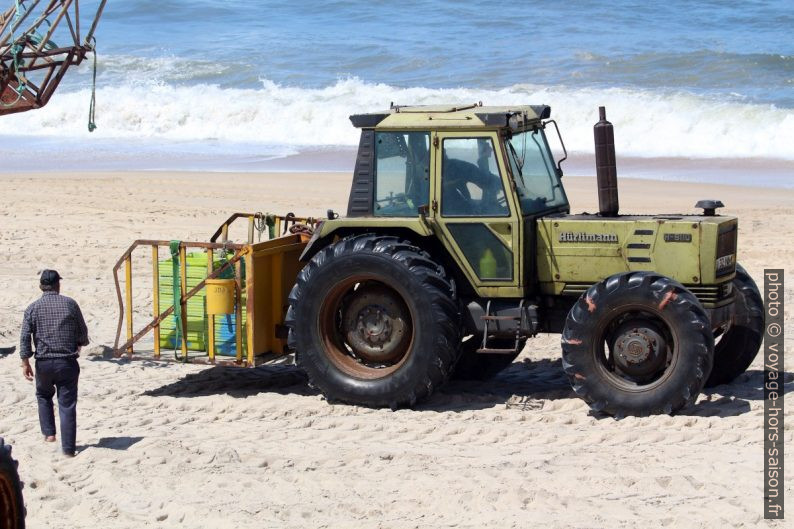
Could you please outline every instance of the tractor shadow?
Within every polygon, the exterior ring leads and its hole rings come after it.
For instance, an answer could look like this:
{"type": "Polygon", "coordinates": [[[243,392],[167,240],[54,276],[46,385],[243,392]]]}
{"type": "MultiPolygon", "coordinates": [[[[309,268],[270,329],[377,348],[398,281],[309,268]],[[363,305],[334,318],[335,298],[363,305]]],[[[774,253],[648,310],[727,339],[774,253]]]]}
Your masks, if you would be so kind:
{"type": "Polygon", "coordinates": [[[224,394],[236,398],[244,398],[264,393],[292,394],[306,396],[319,395],[318,391],[309,387],[306,375],[295,365],[276,364],[249,368],[225,367],[220,366],[210,367],[199,372],[188,374],[175,382],[144,392],[146,396],[167,396],[181,398],[218,395],[224,394]]]}
{"type": "Polygon", "coordinates": [[[461,411],[490,408],[497,406],[515,407],[524,410],[542,409],[544,401],[551,401],[577,398],[572,390],[567,378],[562,369],[561,360],[543,359],[532,361],[527,359],[515,362],[491,379],[485,380],[452,380],[445,384],[428,402],[418,405],[416,409],[438,411],[461,411]]]}
{"type": "MultiPolygon", "coordinates": [[[[701,398],[695,406],[681,411],[679,415],[707,417],[729,417],[741,415],[751,411],[751,401],[764,401],[764,370],[753,369],[745,372],[730,383],[709,388],[704,388],[701,398]]],[[[783,389],[788,393],[794,389],[794,373],[783,371],[781,375],[783,389]]]]}
{"type": "MultiPolygon", "coordinates": [[[[528,411],[533,410],[542,411],[549,401],[578,401],[562,368],[561,359],[541,359],[533,361],[525,359],[518,361],[491,379],[482,381],[466,380],[451,380],[439,389],[430,399],[415,406],[416,411],[457,412],[485,409],[502,406],[528,411]]],[[[309,386],[306,374],[293,364],[265,364],[252,369],[215,366],[184,376],[176,381],[142,393],[148,396],[166,396],[184,398],[225,394],[237,398],[244,398],[264,393],[287,395],[318,396],[319,391],[309,386]]],[[[703,394],[696,405],[682,410],[679,415],[702,417],[729,417],[742,415],[751,411],[750,401],[764,401],[763,370],[750,370],[730,384],[704,389],[703,394]]],[[[794,389],[794,373],[784,372],[783,381],[788,392],[794,389]]],[[[604,419],[608,416],[590,413],[595,417],[604,419]]],[[[122,363],[129,361],[115,359],[110,361],[122,363]]],[[[153,366],[163,367],[161,363],[152,362],[153,366]]]]}
{"type": "MultiPolygon", "coordinates": [[[[485,381],[452,380],[448,382],[427,401],[416,406],[418,411],[459,411],[491,408],[519,400],[525,403],[531,400],[567,399],[575,397],[562,370],[560,360],[542,360],[534,362],[516,362],[492,379],[485,381]]],[[[321,392],[309,386],[308,379],[304,372],[293,364],[267,364],[251,369],[216,366],[183,376],[176,381],[142,393],[147,396],[166,396],[180,398],[218,395],[225,394],[239,399],[265,393],[291,394],[305,396],[318,396],[321,392]]],[[[105,359],[111,362],[122,364],[130,362],[123,359],[105,359]]],[[[163,363],[151,362],[152,366],[162,367],[163,363]]]]}

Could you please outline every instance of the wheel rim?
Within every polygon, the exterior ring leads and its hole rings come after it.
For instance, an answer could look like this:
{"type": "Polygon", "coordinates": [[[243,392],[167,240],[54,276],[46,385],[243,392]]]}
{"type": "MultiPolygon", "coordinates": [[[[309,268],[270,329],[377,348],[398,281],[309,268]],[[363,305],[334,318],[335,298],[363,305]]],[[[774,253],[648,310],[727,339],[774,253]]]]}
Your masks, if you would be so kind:
{"type": "Polygon", "coordinates": [[[384,377],[399,369],[409,357],[414,337],[414,317],[402,293],[394,286],[388,285],[370,275],[354,275],[337,284],[325,298],[320,307],[318,328],[328,358],[338,369],[351,376],[362,379],[376,379],[384,377]]]}
{"type": "Polygon", "coordinates": [[[596,342],[594,352],[597,365],[610,383],[619,389],[635,392],[647,391],[660,385],[671,376],[680,354],[679,342],[673,327],[662,314],[644,307],[626,307],[602,327],[600,334],[601,339],[596,342]]]}

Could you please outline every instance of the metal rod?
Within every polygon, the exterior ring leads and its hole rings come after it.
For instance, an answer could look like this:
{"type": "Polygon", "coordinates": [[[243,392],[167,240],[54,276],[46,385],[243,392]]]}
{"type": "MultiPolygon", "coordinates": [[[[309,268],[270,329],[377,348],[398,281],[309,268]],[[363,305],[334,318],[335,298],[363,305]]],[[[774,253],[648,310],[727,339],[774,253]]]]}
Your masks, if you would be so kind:
{"type": "Polygon", "coordinates": [[[86,43],[90,42],[96,29],[98,22],[101,17],[107,0],[102,0],[98,8],[93,22],[88,33],[87,33],[85,41],[86,43]]]}
{"type": "MultiPolygon", "coordinates": [[[[162,240],[150,240],[140,239],[133,242],[130,246],[119,259],[114,267],[114,271],[118,269],[123,263],[127,256],[131,254],[138,246],[149,246],[154,245],[166,247],[170,246],[170,241],[162,240]]],[[[230,243],[231,244],[195,242],[180,242],[180,248],[195,248],[206,249],[210,248],[215,249],[222,249],[241,250],[245,245],[230,243]]]]}
{"type": "MultiPolygon", "coordinates": [[[[133,337],[133,321],[132,298],[132,260],[130,255],[125,261],[125,278],[126,300],[126,312],[127,334],[128,341],[133,337]]],[[[134,351],[131,343],[127,349],[127,352],[131,354],[134,351]]]]}
{"type": "MultiPolygon", "coordinates": [[[[80,41],[79,42],[79,37],[75,31],[71,18],[68,12],[66,12],[65,19],[67,23],[70,33],[72,36],[73,41],[75,45],[79,45],[80,41]]],[[[79,17],[79,14],[75,15],[79,17]]],[[[78,3],[76,6],[80,4],[78,3]]]]}
{"type": "MultiPolygon", "coordinates": [[[[155,245],[152,248],[152,270],[153,292],[153,318],[160,313],[159,290],[159,247],[155,245]]],[[[161,337],[160,332],[160,325],[156,324],[153,329],[154,335],[154,356],[158,359],[160,356],[160,341],[161,337]]]]}
{"type": "Polygon", "coordinates": [[[38,47],[35,49],[40,52],[46,44],[51,38],[56,28],[66,13],[68,9],[72,2],[72,0],[62,0],[62,6],[58,15],[54,22],[50,25],[49,29],[45,35],[41,40],[38,47]]]}
{"type": "Polygon", "coordinates": [[[76,31],[75,40],[76,44],[80,44],[80,23],[79,4],[79,0],[75,4],[75,21],[76,31]]]}
{"type": "Polygon", "coordinates": [[[254,241],[254,216],[249,216],[248,219],[248,243],[253,245],[254,241]]]}
{"type": "MultiPolygon", "coordinates": [[[[256,320],[254,303],[255,299],[254,293],[256,277],[253,262],[253,254],[250,253],[245,256],[246,284],[245,288],[247,293],[246,300],[247,322],[255,322],[256,320]]],[[[244,330],[247,340],[247,351],[248,365],[254,367],[255,342],[254,337],[254,324],[246,324],[244,330]]]]}
{"type": "MultiPolygon", "coordinates": [[[[210,362],[213,362],[215,358],[215,314],[208,314],[208,341],[207,350],[210,362]]],[[[213,273],[214,263],[214,253],[212,249],[207,249],[207,271],[208,277],[213,273]]]]}
{"type": "MultiPolygon", "coordinates": [[[[19,27],[36,7],[40,2],[40,0],[34,0],[33,5],[28,7],[28,8],[19,19],[15,22],[13,22],[13,17],[11,28],[8,34],[0,40],[0,46],[4,46],[10,40],[11,34],[16,32],[19,27]]],[[[35,29],[46,17],[41,17],[41,19],[32,26],[28,31],[35,29]]]]}
{"type": "Polygon", "coordinates": [[[51,80],[49,86],[43,88],[43,93],[39,94],[38,98],[41,106],[44,106],[49,100],[65,74],[70,65],[71,62],[75,55],[74,50],[68,54],[67,59],[60,66],[53,80],[51,80]]]}
{"type": "MultiPolygon", "coordinates": [[[[255,365],[249,366],[232,359],[211,361],[207,359],[193,357],[189,358],[187,363],[202,365],[212,365],[226,367],[254,367],[256,365],[263,364],[272,360],[283,357],[283,355],[275,354],[265,354],[255,358],[255,365]]],[[[146,356],[138,355],[134,355],[130,357],[125,357],[129,360],[140,361],[153,361],[163,363],[182,363],[172,357],[165,356],[159,359],[154,359],[146,356]]]]}
{"type": "Polygon", "coordinates": [[[4,12],[0,21],[0,33],[4,33],[10,22],[13,20],[13,16],[15,12],[15,7],[11,7],[4,12]]]}
{"type": "MultiPolygon", "coordinates": [[[[34,32],[54,11],[54,5],[58,0],[51,0],[48,6],[44,8],[40,15],[27,30],[19,34],[24,35],[34,32]]],[[[16,24],[11,27],[11,32],[16,32],[22,23],[30,13],[32,13],[38,4],[40,0],[35,0],[35,3],[25,11],[23,15],[16,24]]]]}

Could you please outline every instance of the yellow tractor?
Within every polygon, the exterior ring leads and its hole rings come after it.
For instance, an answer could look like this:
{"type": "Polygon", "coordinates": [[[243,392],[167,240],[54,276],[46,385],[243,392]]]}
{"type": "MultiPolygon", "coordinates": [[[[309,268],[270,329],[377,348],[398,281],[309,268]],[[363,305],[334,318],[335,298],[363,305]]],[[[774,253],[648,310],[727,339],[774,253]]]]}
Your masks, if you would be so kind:
{"type": "Polygon", "coordinates": [[[600,209],[597,214],[572,214],[562,182],[561,160],[555,161],[546,133],[550,130],[562,142],[548,106],[391,107],[388,111],[350,116],[361,136],[346,218],[330,210],[324,220],[237,213],[206,243],[139,241],[119,261],[115,270],[126,267],[128,340],[116,349],[131,356],[133,343],[148,330],[162,331],[173,311],[179,321],[155,338],[155,356],[163,345],[182,348],[176,359],[220,363],[219,355],[235,351],[227,363],[251,366],[294,351],[297,363],[329,400],[379,407],[413,406],[451,377],[491,376],[514,361],[528,339],[540,332],[561,333],[563,366],[575,392],[597,411],[618,416],[672,413],[693,402],[706,384],[728,383],[750,365],[760,347],[763,316],[758,288],[736,259],[738,219],[715,213],[723,204],[715,199],[698,202],[701,214],[619,215],[613,131],[602,107],[594,129],[600,209]],[[144,330],[134,335],[131,319],[131,252],[140,244],[152,247],[155,317],[144,330]],[[235,245],[226,241],[229,223],[241,217],[249,221],[248,243],[235,245]],[[217,325],[233,322],[233,348],[224,346],[217,325]],[[202,250],[192,258],[201,272],[191,284],[187,248],[202,250]],[[165,245],[171,248],[171,260],[163,266],[156,252],[165,245]],[[254,231],[267,232],[270,240],[254,243],[254,231]],[[199,349],[206,344],[206,354],[191,357],[190,349],[199,349]],[[206,296],[194,306],[191,320],[190,298],[206,296]],[[225,275],[227,284],[204,285],[225,275]],[[213,298],[219,294],[234,298],[222,303],[213,298]]]}

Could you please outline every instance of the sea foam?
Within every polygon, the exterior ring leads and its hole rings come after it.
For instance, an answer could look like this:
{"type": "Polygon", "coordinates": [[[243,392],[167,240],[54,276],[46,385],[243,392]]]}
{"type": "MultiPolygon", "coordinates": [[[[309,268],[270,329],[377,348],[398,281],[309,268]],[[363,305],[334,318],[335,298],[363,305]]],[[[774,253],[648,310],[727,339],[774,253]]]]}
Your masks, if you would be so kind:
{"type": "MultiPolygon", "coordinates": [[[[219,142],[257,144],[282,147],[285,154],[306,148],[357,145],[358,133],[348,119],[349,114],[384,110],[392,102],[399,104],[469,104],[481,101],[487,105],[546,104],[552,107],[552,117],[559,123],[567,148],[572,153],[592,153],[592,126],[597,119],[597,106],[606,106],[608,119],[615,125],[616,147],[619,155],[646,157],[725,158],[765,158],[794,160],[794,110],[718,99],[682,92],[616,88],[602,89],[520,84],[498,89],[475,89],[465,88],[433,89],[420,87],[404,88],[347,78],[320,89],[282,85],[262,79],[260,88],[223,88],[215,84],[176,85],[162,82],[140,82],[99,88],[97,96],[97,119],[99,127],[94,136],[108,140],[141,139],[168,142],[219,142]]],[[[0,122],[1,135],[16,135],[89,137],[85,125],[90,91],[67,89],[58,93],[45,109],[5,117],[0,122]]]]}

